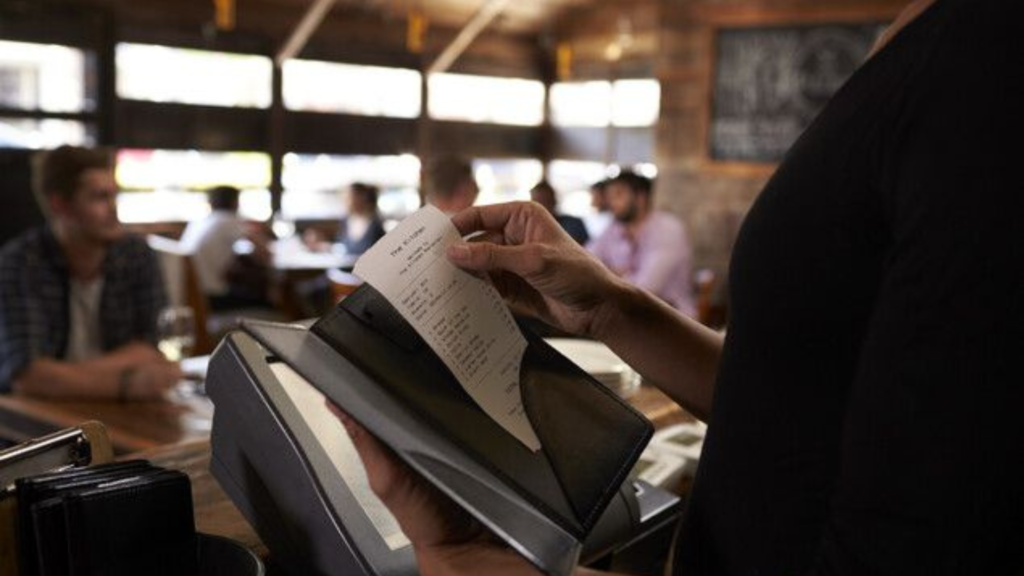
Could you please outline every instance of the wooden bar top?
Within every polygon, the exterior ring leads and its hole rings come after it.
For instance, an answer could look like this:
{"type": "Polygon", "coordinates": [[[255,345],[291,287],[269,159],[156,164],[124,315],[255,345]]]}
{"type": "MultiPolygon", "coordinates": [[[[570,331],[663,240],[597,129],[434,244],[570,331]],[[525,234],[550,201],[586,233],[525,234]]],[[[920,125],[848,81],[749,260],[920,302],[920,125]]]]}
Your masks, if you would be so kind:
{"type": "MultiPolygon", "coordinates": [[[[212,403],[203,396],[157,402],[127,403],[92,401],[53,401],[17,395],[0,395],[0,435],[11,440],[20,441],[77,425],[86,420],[98,420],[106,426],[116,451],[119,455],[208,438],[211,429],[213,410],[212,403]]],[[[628,401],[658,428],[692,419],[682,409],[656,388],[644,385],[628,401]]]]}
{"type": "Polygon", "coordinates": [[[54,401],[16,395],[0,395],[0,432],[10,440],[20,441],[77,425],[84,421],[98,420],[106,426],[116,452],[123,454],[207,438],[211,430],[213,405],[206,397],[179,398],[165,401],[122,403],[111,401],[54,401]]]}

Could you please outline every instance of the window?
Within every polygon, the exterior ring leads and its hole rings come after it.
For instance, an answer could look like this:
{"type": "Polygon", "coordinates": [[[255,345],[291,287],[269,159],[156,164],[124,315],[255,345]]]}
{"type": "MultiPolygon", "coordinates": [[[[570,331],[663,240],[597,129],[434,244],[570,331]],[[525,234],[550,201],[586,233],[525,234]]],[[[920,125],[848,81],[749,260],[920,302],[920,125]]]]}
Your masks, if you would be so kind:
{"type": "Polygon", "coordinates": [[[116,48],[117,90],[119,96],[127,99],[215,106],[269,108],[272,98],[272,62],[267,57],[139,44],[121,43],[116,48]]]}
{"type": "Polygon", "coordinates": [[[269,219],[271,212],[269,189],[271,168],[269,155],[253,152],[214,152],[154,150],[121,150],[117,157],[116,177],[119,185],[124,191],[119,197],[119,214],[123,222],[187,221],[202,217],[210,211],[204,191],[216,185],[232,185],[242,190],[239,213],[244,217],[257,220],[269,219]]]}
{"type": "Polygon", "coordinates": [[[478,159],[473,161],[474,176],[480,189],[480,193],[476,204],[482,205],[519,200],[530,200],[529,190],[543,178],[543,165],[539,160],[531,159],[478,159]]]}
{"type": "Polygon", "coordinates": [[[95,144],[95,137],[88,125],[82,122],[76,121],[52,119],[0,118],[0,148],[52,149],[64,144],[84,146],[90,146],[95,144]]]}
{"type": "Polygon", "coordinates": [[[568,214],[580,217],[588,216],[594,212],[591,203],[590,186],[608,177],[618,170],[613,166],[608,166],[601,162],[558,160],[549,162],[548,173],[549,181],[558,194],[560,210],[568,214]]]}
{"type": "Polygon", "coordinates": [[[86,54],[82,50],[63,46],[4,41],[0,41],[0,107],[34,111],[68,113],[92,111],[95,107],[95,99],[86,91],[86,54]]]}
{"type": "Polygon", "coordinates": [[[283,66],[283,95],[285,106],[291,110],[343,113],[360,115],[405,118],[418,118],[421,110],[421,74],[414,70],[355,65],[303,60],[288,60],[283,66]]]}
{"type": "Polygon", "coordinates": [[[620,80],[613,83],[612,98],[612,122],[614,126],[630,127],[634,126],[638,127],[654,125],[657,121],[660,113],[660,85],[657,80],[649,79],[638,79],[636,80],[620,80]]]}
{"type": "Polygon", "coordinates": [[[6,41],[0,40],[0,108],[28,111],[28,116],[18,118],[0,117],[0,148],[23,148],[34,149],[53,148],[64,144],[91,145],[95,142],[92,125],[80,120],[50,117],[54,114],[87,114],[95,109],[95,99],[87,88],[87,54],[82,50],[64,46],[6,41]]]}
{"type": "Polygon", "coordinates": [[[552,124],[559,126],[584,126],[601,127],[609,125],[611,116],[611,83],[602,81],[558,83],[552,85],[550,103],[552,124]]]}
{"type": "Polygon", "coordinates": [[[428,110],[433,119],[529,126],[537,126],[543,122],[545,89],[541,82],[532,80],[477,76],[444,73],[431,75],[429,79],[429,99],[428,110]]]}
{"type": "Polygon", "coordinates": [[[340,217],[345,211],[341,193],[349,184],[357,181],[380,186],[381,192],[377,202],[381,213],[387,219],[400,219],[416,210],[420,204],[419,192],[420,162],[415,155],[377,156],[346,156],[302,154],[286,154],[283,160],[283,184],[285,189],[282,201],[282,210],[284,217],[291,220],[302,219],[331,219],[340,217]]]}
{"type": "Polygon", "coordinates": [[[660,110],[660,85],[656,79],[631,79],[612,82],[600,81],[557,83],[551,87],[551,113],[552,123],[557,126],[605,127],[611,125],[623,127],[651,126],[657,121],[660,110]]]}

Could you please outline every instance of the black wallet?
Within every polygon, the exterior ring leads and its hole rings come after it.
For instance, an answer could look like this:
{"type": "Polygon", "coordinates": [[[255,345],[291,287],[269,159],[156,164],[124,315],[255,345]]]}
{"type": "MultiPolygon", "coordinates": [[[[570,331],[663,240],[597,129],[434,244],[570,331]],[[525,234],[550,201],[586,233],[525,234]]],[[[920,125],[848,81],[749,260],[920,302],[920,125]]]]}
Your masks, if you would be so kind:
{"type": "Polygon", "coordinates": [[[20,575],[25,576],[117,576],[135,574],[192,576],[197,570],[195,529],[193,519],[190,481],[184,473],[156,468],[144,462],[130,462],[71,471],[26,479],[18,482],[19,520],[18,532],[20,575]]]}
{"type": "Polygon", "coordinates": [[[58,500],[57,496],[68,491],[92,486],[96,484],[152,469],[152,465],[147,461],[133,460],[54,472],[17,480],[15,484],[18,507],[17,530],[19,569],[20,576],[35,576],[41,573],[44,561],[57,574],[67,574],[66,534],[64,529],[63,510],[55,508],[50,500],[58,500]]]}
{"type": "Polygon", "coordinates": [[[392,448],[399,457],[548,574],[569,574],[584,540],[621,486],[654,431],[650,423],[616,395],[525,328],[528,345],[521,369],[521,385],[524,407],[544,448],[536,453],[529,450],[478,407],[439,358],[381,294],[365,284],[310,328],[255,322],[243,323],[243,329],[392,448]]]}

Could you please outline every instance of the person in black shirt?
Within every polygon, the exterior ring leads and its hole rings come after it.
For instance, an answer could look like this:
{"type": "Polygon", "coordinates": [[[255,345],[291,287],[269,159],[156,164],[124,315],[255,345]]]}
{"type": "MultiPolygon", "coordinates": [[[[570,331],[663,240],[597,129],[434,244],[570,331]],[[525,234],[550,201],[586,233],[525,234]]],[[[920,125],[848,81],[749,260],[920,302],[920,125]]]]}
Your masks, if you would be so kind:
{"type": "Polygon", "coordinates": [[[348,254],[359,255],[364,253],[386,234],[377,204],[379,193],[379,188],[373,185],[357,182],[350,185],[348,191],[348,213],[340,219],[336,242],[344,245],[348,254]]]}
{"type": "Polygon", "coordinates": [[[531,200],[541,205],[551,213],[562,228],[579,244],[586,245],[590,238],[585,225],[582,219],[571,215],[561,214],[557,211],[557,194],[553,187],[546,181],[541,181],[530,190],[531,200]]]}
{"type": "MultiPolygon", "coordinates": [[[[730,324],[724,341],[647,295],[623,285],[579,250],[544,211],[528,204],[469,209],[453,219],[462,234],[485,229],[505,242],[455,244],[448,258],[466,269],[490,272],[507,297],[564,329],[600,339],[688,410],[709,422],[708,434],[672,562],[675,575],[1007,575],[1024,573],[1024,431],[1019,414],[1024,399],[1024,253],[1024,193],[1020,165],[1024,127],[1024,5],[1018,0],[917,0],[911,3],[874,53],[794,145],[753,206],[739,234],[730,271],[730,324]]],[[[353,421],[341,415],[368,467],[370,481],[415,545],[422,574],[536,574],[515,552],[489,545],[462,522],[456,508],[416,479],[353,421]]]]}

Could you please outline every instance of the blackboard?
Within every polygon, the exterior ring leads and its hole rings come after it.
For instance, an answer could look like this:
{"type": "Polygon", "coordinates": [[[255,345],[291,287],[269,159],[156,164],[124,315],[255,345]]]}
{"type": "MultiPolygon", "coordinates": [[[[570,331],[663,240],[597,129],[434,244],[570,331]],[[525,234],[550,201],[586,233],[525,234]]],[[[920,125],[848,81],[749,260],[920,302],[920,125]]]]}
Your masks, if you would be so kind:
{"type": "Polygon", "coordinates": [[[721,29],[717,33],[717,50],[710,136],[710,156],[716,160],[763,162],[777,162],[833,95],[866,58],[875,40],[884,28],[881,23],[721,29]]]}

